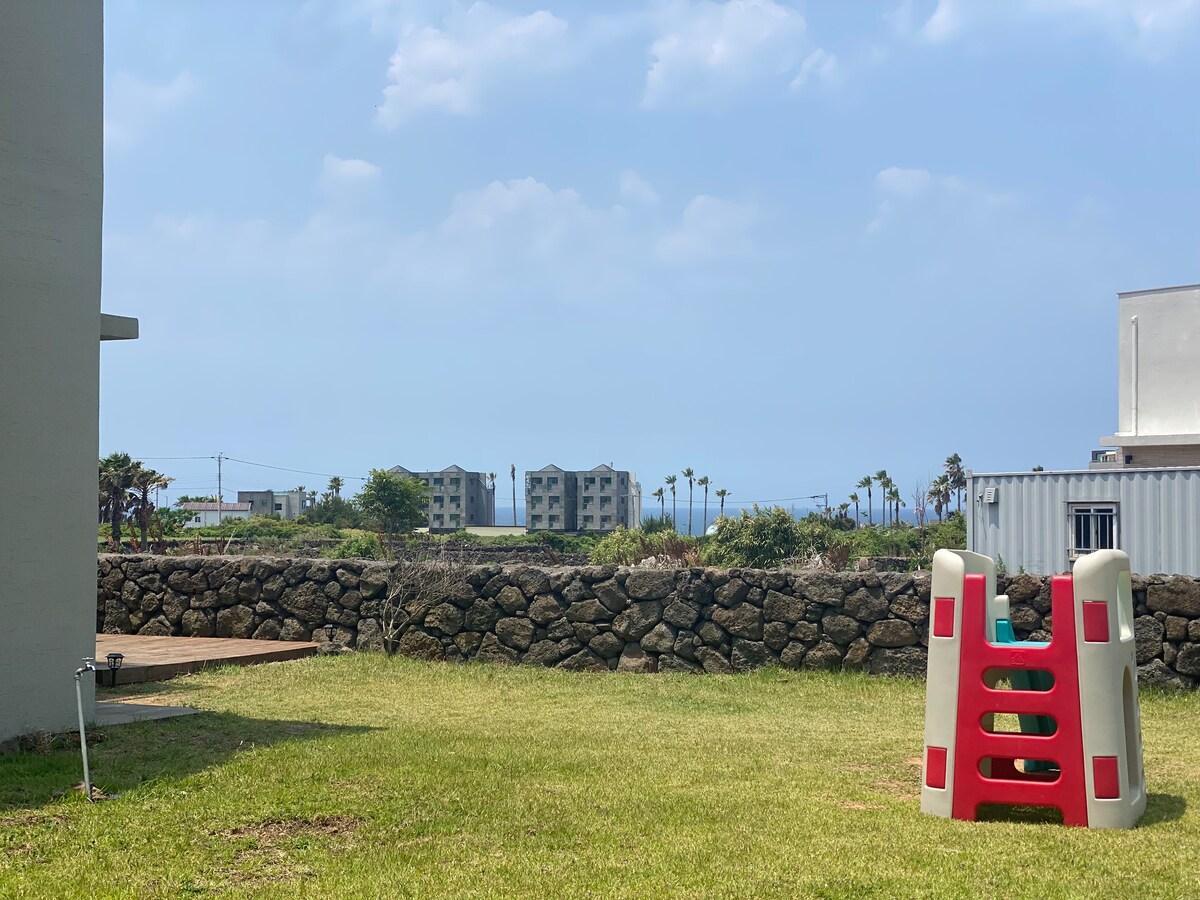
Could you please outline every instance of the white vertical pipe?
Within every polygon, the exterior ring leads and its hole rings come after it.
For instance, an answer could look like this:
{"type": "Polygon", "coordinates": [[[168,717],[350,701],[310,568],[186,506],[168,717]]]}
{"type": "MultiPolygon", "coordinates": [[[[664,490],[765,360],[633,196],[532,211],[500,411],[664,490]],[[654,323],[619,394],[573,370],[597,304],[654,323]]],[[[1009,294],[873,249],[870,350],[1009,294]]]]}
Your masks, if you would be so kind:
{"type": "Polygon", "coordinates": [[[1132,433],[1136,436],[1139,430],[1138,419],[1138,408],[1139,400],[1138,396],[1139,340],[1138,317],[1134,316],[1130,319],[1131,329],[1131,395],[1132,433]]]}

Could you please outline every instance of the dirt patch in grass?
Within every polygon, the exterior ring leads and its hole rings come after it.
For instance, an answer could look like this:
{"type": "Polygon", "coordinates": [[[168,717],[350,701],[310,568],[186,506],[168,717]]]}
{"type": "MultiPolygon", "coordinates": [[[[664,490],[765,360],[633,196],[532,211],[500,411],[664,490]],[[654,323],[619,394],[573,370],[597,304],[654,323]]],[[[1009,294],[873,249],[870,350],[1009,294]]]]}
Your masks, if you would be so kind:
{"type": "Polygon", "coordinates": [[[33,812],[26,812],[0,819],[0,829],[17,828],[24,828],[41,825],[57,826],[68,821],[68,816],[60,814],[48,814],[33,812]]]}
{"type": "Polygon", "coordinates": [[[262,822],[213,833],[226,838],[251,838],[263,844],[277,844],[285,840],[308,836],[340,836],[352,834],[362,822],[353,816],[318,816],[310,818],[269,819],[262,822]]]}

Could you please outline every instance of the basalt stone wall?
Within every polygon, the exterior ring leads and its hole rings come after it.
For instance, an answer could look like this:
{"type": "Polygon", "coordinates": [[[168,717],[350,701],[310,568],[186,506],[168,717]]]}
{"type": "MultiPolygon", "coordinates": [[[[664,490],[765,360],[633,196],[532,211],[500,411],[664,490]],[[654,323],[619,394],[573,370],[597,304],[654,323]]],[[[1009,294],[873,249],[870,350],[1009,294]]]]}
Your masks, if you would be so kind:
{"type": "MultiPolygon", "coordinates": [[[[399,639],[402,654],[428,659],[532,664],[578,670],[659,671],[728,673],[772,665],[815,670],[860,670],[875,674],[924,676],[930,595],[930,573],[804,572],[698,568],[671,570],[586,566],[548,568],[492,564],[462,566],[462,576],[435,605],[421,604],[416,623],[399,639]]],[[[104,556],[99,556],[97,628],[103,632],[325,641],[324,625],[334,625],[334,642],[365,650],[383,648],[382,615],[391,569],[421,563],[257,557],[104,556]]],[[[1200,580],[1177,575],[1134,577],[1137,657],[1143,682],[1190,689],[1200,674],[1200,580]]],[[[1012,600],[1012,622],[1020,638],[1047,639],[1051,628],[1049,579],[1025,574],[998,580],[1012,600]]]]}

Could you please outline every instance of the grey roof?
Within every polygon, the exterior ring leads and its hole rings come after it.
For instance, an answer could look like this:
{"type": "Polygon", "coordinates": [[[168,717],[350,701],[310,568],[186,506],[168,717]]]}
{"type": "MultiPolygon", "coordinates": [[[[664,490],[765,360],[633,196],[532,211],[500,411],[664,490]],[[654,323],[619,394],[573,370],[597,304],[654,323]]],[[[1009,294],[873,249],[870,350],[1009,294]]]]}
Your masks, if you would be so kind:
{"type": "MultiPolygon", "coordinates": [[[[203,512],[211,512],[218,511],[218,504],[215,502],[189,502],[180,504],[180,508],[190,511],[203,512]]],[[[248,502],[225,502],[220,504],[220,512],[251,511],[252,504],[248,502]]]]}

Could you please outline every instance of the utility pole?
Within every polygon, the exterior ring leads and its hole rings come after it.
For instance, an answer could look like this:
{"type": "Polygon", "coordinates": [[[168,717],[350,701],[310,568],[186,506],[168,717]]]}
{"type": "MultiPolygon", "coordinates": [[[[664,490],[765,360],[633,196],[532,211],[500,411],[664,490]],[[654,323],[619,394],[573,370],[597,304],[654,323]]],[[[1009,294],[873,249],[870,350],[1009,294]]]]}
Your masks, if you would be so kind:
{"type": "Polygon", "coordinates": [[[216,457],[218,472],[218,485],[217,500],[218,526],[222,525],[222,464],[223,454],[219,452],[216,457]]]}

